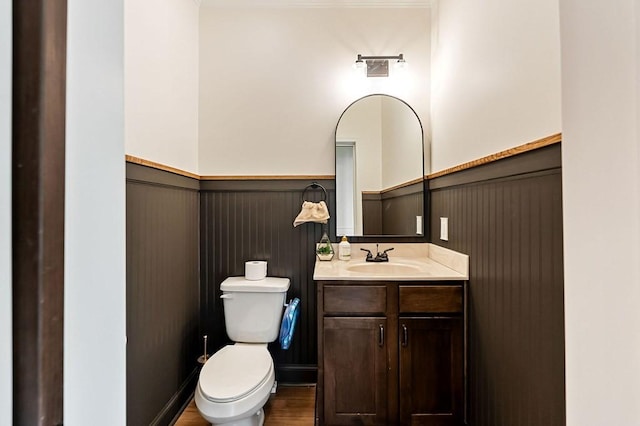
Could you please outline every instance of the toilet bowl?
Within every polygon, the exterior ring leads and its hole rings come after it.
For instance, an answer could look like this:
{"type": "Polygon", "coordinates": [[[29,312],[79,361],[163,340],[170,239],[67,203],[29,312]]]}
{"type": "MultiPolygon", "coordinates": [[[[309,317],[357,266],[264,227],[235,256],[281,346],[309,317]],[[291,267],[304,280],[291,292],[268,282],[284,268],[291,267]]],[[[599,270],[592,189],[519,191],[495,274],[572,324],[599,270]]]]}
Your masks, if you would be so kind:
{"type": "Polygon", "coordinates": [[[272,358],[267,348],[267,343],[277,340],[287,293],[290,283],[289,279],[268,277],[258,281],[247,280],[242,277],[229,277],[221,285],[223,305],[227,335],[235,344],[225,346],[208,359],[201,370],[194,398],[196,405],[202,417],[216,426],[262,426],[264,422],[264,414],[263,407],[267,401],[275,381],[275,370],[272,358]]]}
{"type": "Polygon", "coordinates": [[[213,355],[203,366],[195,395],[196,406],[203,417],[214,425],[241,426],[262,426],[264,419],[264,413],[262,408],[268,399],[275,380],[274,364],[265,344],[249,344],[237,343],[224,347],[213,355]]]}

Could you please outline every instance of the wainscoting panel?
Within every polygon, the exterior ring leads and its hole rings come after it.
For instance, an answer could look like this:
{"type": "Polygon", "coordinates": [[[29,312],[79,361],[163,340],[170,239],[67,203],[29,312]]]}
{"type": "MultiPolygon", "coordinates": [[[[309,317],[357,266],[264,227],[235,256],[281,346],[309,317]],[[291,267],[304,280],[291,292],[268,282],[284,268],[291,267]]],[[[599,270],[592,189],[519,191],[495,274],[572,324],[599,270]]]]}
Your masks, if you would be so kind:
{"type": "Polygon", "coordinates": [[[464,171],[430,181],[431,225],[431,240],[435,243],[470,255],[470,278],[468,416],[469,424],[476,426],[560,426],[565,424],[563,258],[562,249],[562,195],[560,161],[560,144],[469,170],[471,178],[464,171]],[[440,217],[449,217],[449,241],[439,240],[440,217]],[[530,166],[532,159],[539,164],[533,170],[530,166]],[[507,160],[510,167],[502,167],[507,160]]]}
{"type": "MultiPolygon", "coordinates": [[[[203,181],[201,196],[201,299],[203,332],[212,337],[212,352],[228,342],[224,327],[224,319],[220,297],[220,284],[227,276],[244,276],[244,263],[250,260],[267,260],[269,276],[290,278],[291,286],[287,294],[288,300],[297,297],[301,299],[301,311],[294,338],[289,351],[281,350],[277,342],[269,346],[277,368],[276,379],[288,383],[315,382],[317,373],[316,306],[313,273],[315,261],[314,246],[322,234],[322,225],[311,223],[293,227],[293,221],[301,209],[303,188],[310,182],[293,180],[289,181],[250,181],[220,182],[203,181]]],[[[328,191],[328,204],[331,208],[335,202],[334,181],[319,181],[328,191]]],[[[305,198],[309,201],[319,201],[322,197],[320,191],[308,191],[305,198]]],[[[335,242],[335,221],[330,221],[330,235],[335,242]]]]}
{"type": "Polygon", "coordinates": [[[423,195],[424,183],[420,182],[407,187],[401,188],[382,194],[382,209],[383,235],[416,235],[416,216],[424,216],[424,208],[425,204],[423,195]]]}
{"type": "Polygon", "coordinates": [[[200,350],[199,325],[199,206],[198,181],[170,173],[132,164],[127,164],[126,200],[127,204],[127,339],[127,422],[131,425],[168,425],[192,393],[197,376],[197,357],[200,350]]]}
{"type": "Polygon", "coordinates": [[[400,235],[419,236],[416,232],[416,216],[422,216],[423,220],[425,216],[424,212],[425,208],[424,197],[425,182],[421,182],[384,192],[366,192],[362,194],[363,235],[400,235]]]}

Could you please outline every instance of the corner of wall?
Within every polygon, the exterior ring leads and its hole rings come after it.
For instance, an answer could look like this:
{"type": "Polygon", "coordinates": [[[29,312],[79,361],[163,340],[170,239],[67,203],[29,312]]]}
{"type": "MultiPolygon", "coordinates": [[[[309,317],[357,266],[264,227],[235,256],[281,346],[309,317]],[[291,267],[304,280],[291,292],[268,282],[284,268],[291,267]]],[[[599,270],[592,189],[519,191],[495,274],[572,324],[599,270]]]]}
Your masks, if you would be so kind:
{"type": "Polygon", "coordinates": [[[124,89],[123,79],[124,71],[124,0],[85,0],[68,2],[66,125],[65,241],[64,348],[64,418],[67,425],[126,425],[126,339],[125,236],[124,89]]]}
{"type": "Polygon", "coordinates": [[[12,25],[11,21],[12,7],[10,0],[0,0],[0,150],[3,154],[0,158],[0,236],[0,310],[0,377],[5,378],[0,381],[0,424],[12,425],[12,405],[13,401],[12,392],[12,321],[11,240],[11,213],[12,209],[11,192],[12,179],[11,154],[11,78],[12,60],[11,55],[12,25]]]}

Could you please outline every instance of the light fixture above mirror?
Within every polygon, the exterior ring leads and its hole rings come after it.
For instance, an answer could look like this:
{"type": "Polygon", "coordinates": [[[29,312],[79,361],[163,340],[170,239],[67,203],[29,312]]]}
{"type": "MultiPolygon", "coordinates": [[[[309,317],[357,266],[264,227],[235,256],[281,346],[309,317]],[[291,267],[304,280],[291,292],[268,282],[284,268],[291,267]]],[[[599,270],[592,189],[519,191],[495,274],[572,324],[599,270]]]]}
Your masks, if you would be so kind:
{"type": "Polygon", "coordinates": [[[389,60],[396,60],[395,65],[396,67],[401,69],[406,67],[406,62],[402,53],[395,56],[365,56],[358,53],[354,66],[358,69],[366,69],[366,77],[389,77],[389,60]]]}

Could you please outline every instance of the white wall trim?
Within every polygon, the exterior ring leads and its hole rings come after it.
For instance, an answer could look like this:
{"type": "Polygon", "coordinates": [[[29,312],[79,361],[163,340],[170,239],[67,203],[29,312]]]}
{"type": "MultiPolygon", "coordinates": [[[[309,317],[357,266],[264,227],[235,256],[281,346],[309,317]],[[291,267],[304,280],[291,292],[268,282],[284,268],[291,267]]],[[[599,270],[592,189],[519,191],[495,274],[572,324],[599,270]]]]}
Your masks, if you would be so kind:
{"type": "Polygon", "coordinates": [[[9,425],[13,423],[12,416],[12,287],[11,236],[12,192],[11,141],[11,109],[12,43],[12,2],[8,0],[0,0],[0,154],[0,199],[0,424],[9,425]]]}
{"type": "Polygon", "coordinates": [[[70,0],[68,4],[66,136],[64,343],[64,426],[92,425],[97,426],[126,425],[126,281],[124,123],[124,0],[70,0]]]}

